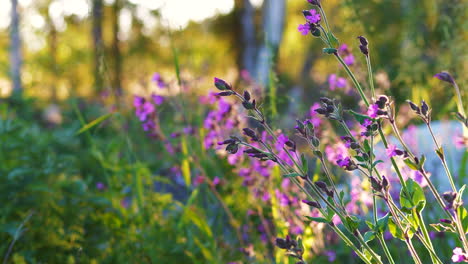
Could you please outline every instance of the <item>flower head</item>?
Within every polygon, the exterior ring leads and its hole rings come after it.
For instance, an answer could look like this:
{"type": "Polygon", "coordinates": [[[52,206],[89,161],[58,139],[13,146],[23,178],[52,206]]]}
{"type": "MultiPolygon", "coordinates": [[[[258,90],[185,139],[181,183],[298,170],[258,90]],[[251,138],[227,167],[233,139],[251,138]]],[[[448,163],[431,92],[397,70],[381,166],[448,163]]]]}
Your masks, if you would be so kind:
{"type": "Polygon", "coordinates": [[[321,18],[320,14],[314,9],[311,9],[310,11],[306,13],[305,18],[310,22],[316,24],[320,22],[321,18]]]}
{"type": "Polygon", "coordinates": [[[389,158],[390,156],[390,158],[395,156],[402,155],[403,153],[403,151],[398,149],[397,148],[395,145],[391,144],[389,144],[387,150],[386,148],[386,153],[389,158]]]}
{"type": "Polygon", "coordinates": [[[450,84],[454,84],[454,82],[455,82],[453,78],[448,72],[444,71],[439,73],[438,73],[434,75],[434,77],[439,79],[440,80],[450,83],[450,84]]]}
{"type": "Polygon", "coordinates": [[[164,97],[162,96],[153,94],[152,96],[151,96],[153,100],[156,105],[161,105],[164,101],[164,97]]]}
{"type": "Polygon", "coordinates": [[[154,73],[153,78],[152,76],[152,81],[156,83],[159,88],[165,88],[166,86],[165,82],[162,79],[160,74],[158,73],[154,73]]]}
{"type": "Polygon", "coordinates": [[[367,114],[369,116],[372,118],[377,118],[378,116],[378,112],[379,108],[377,104],[371,104],[368,109],[367,114]]]}
{"type": "Polygon", "coordinates": [[[468,254],[463,253],[463,250],[460,248],[458,247],[453,250],[453,252],[452,261],[456,263],[461,262],[468,262],[468,254]]]}
{"type": "Polygon", "coordinates": [[[309,32],[311,28],[309,24],[307,23],[305,24],[299,24],[298,27],[298,31],[301,32],[302,35],[307,35],[309,32]]]}
{"type": "Polygon", "coordinates": [[[346,65],[350,66],[354,64],[355,62],[355,57],[351,54],[350,54],[345,57],[343,59],[346,65]]]}

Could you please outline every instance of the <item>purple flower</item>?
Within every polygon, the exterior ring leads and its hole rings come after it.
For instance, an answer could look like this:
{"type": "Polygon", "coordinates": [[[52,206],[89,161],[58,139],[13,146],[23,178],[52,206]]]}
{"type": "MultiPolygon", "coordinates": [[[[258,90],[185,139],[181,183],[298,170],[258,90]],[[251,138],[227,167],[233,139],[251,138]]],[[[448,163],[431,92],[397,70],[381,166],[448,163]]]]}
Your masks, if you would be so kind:
{"type": "Polygon", "coordinates": [[[155,124],[153,120],[148,120],[142,124],[143,130],[146,131],[150,131],[154,129],[155,128],[155,124]]]}
{"type": "Polygon", "coordinates": [[[105,189],[107,187],[103,184],[105,183],[99,182],[96,183],[96,188],[101,191],[105,189]]]}
{"type": "Polygon", "coordinates": [[[338,88],[342,88],[346,87],[347,82],[345,78],[341,77],[339,77],[336,83],[336,85],[338,88]]]}
{"type": "Polygon", "coordinates": [[[153,100],[156,105],[161,105],[164,101],[164,97],[162,96],[156,95],[154,94],[151,96],[153,100]]]}
{"type": "Polygon", "coordinates": [[[319,108],[321,108],[321,106],[320,104],[316,102],[310,108],[309,113],[311,118],[307,121],[310,121],[314,127],[319,127],[322,121],[318,114],[315,110],[319,108]]]}
{"type": "Polygon", "coordinates": [[[378,112],[379,108],[377,104],[371,104],[368,109],[367,114],[369,116],[372,118],[377,118],[378,114],[378,112]]]}
{"type": "Polygon", "coordinates": [[[398,155],[398,150],[396,146],[392,144],[389,144],[387,150],[386,148],[386,153],[389,158],[390,156],[390,158],[398,155]]]}
{"type": "Polygon", "coordinates": [[[367,127],[371,125],[372,125],[372,121],[368,119],[365,119],[362,125],[363,127],[367,127]]]}
{"type": "Polygon", "coordinates": [[[468,257],[467,254],[464,254],[462,249],[458,247],[456,247],[453,251],[452,261],[456,263],[466,261],[464,262],[468,261],[468,257]]]}
{"type": "Polygon", "coordinates": [[[142,106],[137,108],[135,113],[136,115],[140,120],[141,121],[145,121],[149,115],[151,115],[155,110],[155,108],[153,104],[147,101],[145,102],[144,102],[142,106]]]}
{"type": "Polygon", "coordinates": [[[302,35],[307,35],[309,33],[310,29],[311,29],[309,24],[307,23],[305,24],[299,24],[298,27],[298,31],[301,32],[302,35]]]}
{"type": "Polygon", "coordinates": [[[319,13],[314,9],[312,9],[308,12],[311,14],[306,15],[305,19],[306,18],[309,22],[316,24],[320,22],[321,17],[319,13]]]}
{"type": "Polygon", "coordinates": [[[339,52],[346,53],[348,52],[348,48],[347,44],[342,44],[339,48],[339,52]]]}
{"type": "Polygon", "coordinates": [[[354,64],[355,62],[355,57],[351,54],[348,55],[343,58],[343,59],[346,65],[350,66],[354,64]]]}
{"type": "Polygon", "coordinates": [[[328,261],[331,262],[335,261],[336,259],[336,253],[332,250],[328,250],[323,253],[328,257],[328,261]]]}
{"type": "Polygon", "coordinates": [[[348,167],[346,166],[350,165],[350,158],[348,157],[343,157],[345,158],[341,158],[337,160],[337,164],[341,167],[348,167]]]}
{"type": "Polygon", "coordinates": [[[329,89],[332,90],[332,91],[336,89],[336,86],[337,78],[336,74],[331,74],[330,76],[329,74],[328,81],[329,85],[329,89]]]}
{"type": "Polygon", "coordinates": [[[220,184],[220,180],[219,177],[216,176],[213,180],[212,182],[215,187],[217,185],[220,184]]]}
{"type": "Polygon", "coordinates": [[[165,88],[166,85],[162,79],[159,73],[154,73],[152,79],[152,81],[156,83],[159,88],[165,88]]]}
{"type": "Polygon", "coordinates": [[[434,77],[439,79],[440,80],[447,82],[451,84],[454,84],[455,82],[453,78],[448,72],[444,71],[439,73],[438,73],[434,75],[434,77]]]}
{"type": "Polygon", "coordinates": [[[135,95],[134,98],[133,104],[135,108],[139,108],[142,107],[145,101],[146,100],[142,97],[135,95]]]}

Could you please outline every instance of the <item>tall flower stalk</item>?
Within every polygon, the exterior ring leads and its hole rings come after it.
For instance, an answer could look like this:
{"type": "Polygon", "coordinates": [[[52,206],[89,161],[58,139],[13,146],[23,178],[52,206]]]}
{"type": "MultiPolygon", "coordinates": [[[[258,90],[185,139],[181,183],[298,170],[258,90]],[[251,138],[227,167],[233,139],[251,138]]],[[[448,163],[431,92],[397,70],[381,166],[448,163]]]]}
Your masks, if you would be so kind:
{"type": "MultiPolygon", "coordinates": [[[[430,108],[423,102],[421,107],[410,103],[411,108],[419,114],[428,127],[436,146],[436,152],[441,160],[452,187],[452,191],[441,195],[432,182],[424,166],[425,156],[417,157],[404,141],[396,125],[396,120],[394,102],[385,95],[376,95],[374,86],[368,39],[358,36],[360,52],[365,56],[371,100],[367,98],[366,93],[347,63],[338,52],[338,40],[333,34],[325,13],[319,0],[307,0],[315,8],[303,11],[306,22],[297,28],[304,36],[309,34],[322,40],[325,46],[322,52],[332,55],[342,66],[350,78],[365,105],[368,109],[367,113],[357,113],[351,110],[344,110],[337,100],[321,97],[320,107],[314,111],[330,120],[336,121],[347,134],[341,137],[345,142],[351,156],[342,156],[336,161],[337,165],[346,171],[357,171],[370,182],[373,201],[372,212],[372,222],[366,220],[369,230],[365,234],[361,233],[361,220],[347,210],[344,204],[344,192],[338,190],[325,155],[321,150],[320,140],[315,133],[315,128],[310,120],[298,121],[295,130],[297,135],[305,141],[318,161],[327,182],[323,181],[313,181],[308,170],[307,159],[304,154],[299,154],[294,141],[290,140],[281,144],[288,157],[281,157],[269,143],[263,141],[256,131],[249,128],[243,128],[246,139],[234,136],[222,142],[229,153],[236,153],[241,145],[246,147],[245,153],[252,158],[276,163],[280,168],[285,178],[289,178],[307,197],[304,203],[320,212],[321,217],[305,217],[311,221],[325,223],[366,263],[385,263],[375,249],[368,243],[376,237],[388,263],[395,263],[383,234],[388,229],[394,237],[404,242],[415,263],[423,264],[422,252],[418,252],[413,243],[413,238],[417,238],[429,254],[432,263],[443,264],[433,245],[422,212],[426,205],[426,200],[423,189],[412,179],[405,180],[396,159],[400,159],[411,169],[417,171],[425,178],[432,193],[443,211],[449,219],[441,219],[441,223],[431,224],[441,231],[454,232],[459,236],[464,252],[468,252],[468,245],[465,232],[468,213],[462,205],[462,195],[464,188],[457,190],[440,145],[433,134],[430,124],[430,108]],[[396,204],[389,190],[398,186],[390,186],[389,179],[380,173],[375,165],[384,161],[376,159],[374,144],[378,136],[381,140],[401,185],[399,197],[400,207],[396,204]],[[344,113],[353,116],[365,129],[361,138],[356,138],[344,120],[344,113]],[[401,150],[389,143],[382,130],[387,120],[395,136],[403,146],[401,150]],[[378,198],[382,200],[389,212],[384,217],[378,218],[377,214],[378,198]],[[248,141],[256,142],[255,146],[248,141]],[[320,24],[323,20],[325,27],[320,24]]],[[[250,117],[259,123],[262,129],[272,137],[274,145],[278,143],[278,139],[257,104],[256,99],[252,99],[248,91],[241,94],[223,80],[215,78],[215,85],[220,91],[219,96],[236,96],[242,103],[243,107],[252,113],[250,117]]],[[[289,237],[276,239],[277,247],[286,250],[288,255],[296,258],[301,263],[305,263],[303,256],[304,250],[300,239],[296,240],[289,237]]]]}

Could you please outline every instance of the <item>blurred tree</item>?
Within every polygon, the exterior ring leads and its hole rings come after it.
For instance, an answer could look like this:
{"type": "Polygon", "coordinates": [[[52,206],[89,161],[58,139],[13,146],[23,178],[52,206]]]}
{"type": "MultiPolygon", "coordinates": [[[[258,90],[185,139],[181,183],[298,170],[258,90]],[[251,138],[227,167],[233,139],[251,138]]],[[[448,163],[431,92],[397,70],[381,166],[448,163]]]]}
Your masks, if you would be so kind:
{"type": "Polygon", "coordinates": [[[122,7],[122,0],[115,0],[113,6],[113,22],[112,20],[113,28],[112,56],[114,59],[114,66],[113,73],[114,71],[113,88],[116,96],[120,96],[122,93],[122,83],[121,79],[122,71],[122,58],[120,49],[119,30],[120,30],[119,25],[119,19],[120,11],[122,7]]]}
{"type": "Polygon", "coordinates": [[[264,41],[259,48],[257,56],[255,77],[259,84],[266,86],[272,66],[276,60],[276,56],[282,39],[285,16],[286,5],[284,0],[265,0],[263,4],[263,19],[264,41]]]}
{"type": "Polygon", "coordinates": [[[93,22],[92,33],[93,38],[94,58],[94,67],[93,71],[94,75],[94,87],[96,91],[103,91],[103,77],[102,73],[103,65],[103,58],[102,58],[104,50],[103,36],[102,32],[103,18],[103,0],[92,0],[92,18],[93,22]]]}
{"type": "Polygon", "coordinates": [[[241,70],[247,70],[253,77],[255,70],[255,55],[257,46],[256,39],[256,32],[254,20],[255,11],[252,5],[249,0],[235,0],[235,10],[239,10],[240,16],[239,15],[241,30],[241,61],[241,70]]]}
{"type": "Polygon", "coordinates": [[[16,93],[21,93],[22,89],[21,78],[21,66],[22,62],[21,49],[21,40],[19,28],[19,23],[20,17],[18,9],[19,9],[17,0],[11,0],[11,15],[10,36],[11,40],[10,45],[11,52],[10,54],[11,72],[11,76],[13,83],[13,91],[16,93]]]}

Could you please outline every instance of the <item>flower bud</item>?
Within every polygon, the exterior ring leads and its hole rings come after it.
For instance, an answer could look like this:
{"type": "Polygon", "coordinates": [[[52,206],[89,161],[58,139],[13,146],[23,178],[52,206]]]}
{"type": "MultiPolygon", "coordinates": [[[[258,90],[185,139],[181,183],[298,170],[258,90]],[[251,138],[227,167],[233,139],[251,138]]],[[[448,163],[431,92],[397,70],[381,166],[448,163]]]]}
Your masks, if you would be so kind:
{"type": "Polygon", "coordinates": [[[455,82],[453,78],[448,72],[444,71],[439,73],[438,73],[434,75],[434,77],[439,79],[440,80],[447,82],[453,85],[455,82]]]}
{"type": "Polygon", "coordinates": [[[251,138],[251,140],[256,141],[260,140],[259,139],[256,134],[252,129],[248,128],[244,128],[243,130],[245,135],[251,138]]]}
{"type": "Polygon", "coordinates": [[[302,202],[312,207],[317,208],[321,208],[321,205],[319,203],[312,201],[306,200],[302,200],[302,202]]]}
{"type": "Polygon", "coordinates": [[[232,90],[231,86],[228,83],[221,79],[215,77],[214,80],[214,85],[218,88],[216,89],[223,90],[232,90]]]}
{"type": "Polygon", "coordinates": [[[322,189],[322,190],[327,188],[327,184],[325,182],[321,181],[317,181],[316,180],[315,185],[321,189],[322,189]]]}
{"type": "Polygon", "coordinates": [[[422,115],[427,116],[429,108],[429,107],[424,100],[422,100],[421,107],[421,111],[422,115]]]}
{"type": "Polygon", "coordinates": [[[246,90],[244,92],[244,98],[246,101],[250,101],[251,97],[249,92],[246,90]]]}
{"type": "Polygon", "coordinates": [[[362,36],[358,36],[357,38],[358,38],[361,44],[361,45],[366,46],[368,46],[368,42],[366,38],[362,36]]]}

